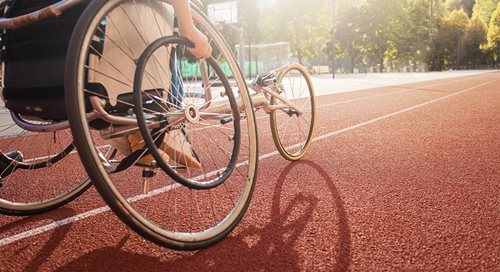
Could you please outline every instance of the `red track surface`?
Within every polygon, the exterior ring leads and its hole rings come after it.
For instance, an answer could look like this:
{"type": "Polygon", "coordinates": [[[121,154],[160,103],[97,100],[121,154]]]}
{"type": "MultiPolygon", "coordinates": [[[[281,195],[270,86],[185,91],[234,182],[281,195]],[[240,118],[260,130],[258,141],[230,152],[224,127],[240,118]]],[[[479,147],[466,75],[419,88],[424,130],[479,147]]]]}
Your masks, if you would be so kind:
{"type": "MultiPolygon", "coordinates": [[[[202,270],[225,271],[311,271],[354,270],[359,271],[394,270],[455,271],[459,270],[500,271],[500,72],[477,76],[390,87],[320,97],[316,139],[305,160],[292,164],[275,155],[260,163],[258,182],[250,209],[236,230],[225,240],[211,248],[196,252],[178,252],[159,247],[143,239],[128,229],[109,211],[95,215],[36,234],[35,229],[106,206],[93,189],[63,208],[43,215],[26,218],[0,216],[0,271],[33,271],[38,270],[79,271],[191,271],[202,270]],[[23,232],[28,235],[12,243],[8,240],[23,232]]],[[[261,155],[274,152],[267,119],[259,119],[261,155]]]]}

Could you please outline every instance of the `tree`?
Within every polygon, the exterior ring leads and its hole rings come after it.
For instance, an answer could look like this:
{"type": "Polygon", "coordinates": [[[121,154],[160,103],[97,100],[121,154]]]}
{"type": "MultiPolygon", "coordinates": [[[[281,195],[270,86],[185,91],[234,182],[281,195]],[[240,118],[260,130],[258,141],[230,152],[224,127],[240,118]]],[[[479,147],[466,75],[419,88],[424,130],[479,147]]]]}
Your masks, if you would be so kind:
{"type": "Polygon", "coordinates": [[[485,22],[490,22],[492,15],[496,8],[498,3],[499,3],[499,0],[477,0],[474,6],[473,11],[473,16],[477,16],[483,20],[485,22]]]}
{"type": "Polygon", "coordinates": [[[290,42],[292,53],[301,63],[311,60],[321,52],[321,48],[327,43],[332,24],[331,13],[331,4],[329,0],[316,0],[313,6],[309,1],[297,0],[277,0],[276,5],[277,8],[272,9],[274,13],[265,12],[270,16],[275,18],[269,19],[264,22],[268,23],[263,27],[263,33],[266,33],[266,39],[272,41],[286,41],[290,42]]]}
{"type": "Polygon", "coordinates": [[[487,35],[488,29],[487,25],[481,18],[476,16],[472,18],[469,25],[466,30],[464,36],[464,61],[470,65],[476,65],[481,64],[486,62],[486,56],[485,52],[480,48],[487,44],[487,35]]]}
{"type": "Polygon", "coordinates": [[[437,36],[433,41],[431,57],[431,65],[433,70],[441,70],[445,68],[459,68],[464,51],[463,40],[465,32],[469,24],[469,19],[466,13],[463,9],[459,9],[452,12],[446,16],[442,17],[439,23],[437,36]]]}
{"type": "Polygon", "coordinates": [[[500,3],[498,3],[496,9],[492,15],[488,31],[487,38],[488,42],[487,49],[491,50],[492,51],[498,65],[500,62],[500,3]]]}
{"type": "Polygon", "coordinates": [[[380,67],[380,72],[385,71],[385,62],[388,51],[393,44],[392,41],[398,38],[398,26],[401,26],[404,19],[404,15],[403,6],[406,1],[396,0],[367,0],[367,5],[361,7],[362,13],[366,15],[363,30],[364,44],[366,55],[370,61],[380,67]]]}
{"type": "MultiPolygon", "coordinates": [[[[362,53],[363,47],[363,34],[361,33],[362,25],[362,21],[359,19],[365,17],[361,14],[361,10],[357,7],[352,6],[350,7],[346,7],[345,11],[339,15],[338,22],[336,26],[334,31],[335,39],[338,49],[336,54],[340,57],[349,57],[350,61],[350,65],[349,70],[352,74],[354,71],[354,67],[356,58],[362,53]]],[[[333,46],[330,42],[329,46],[332,47],[333,46]]],[[[330,49],[330,54],[334,51],[330,49]]]]}
{"type": "MultiPolygon", "coordinates": [[[[333,59],[333,51],[339,57],[348,59],[351,64],[349,71],[354,72],[354,66],[362,60],[370,66],[379,65],[381,72],[390,66],[400,69],[404,66],[427,62],[432,70],[457,69],[464,65],[482,64],[494,54],[500,60],[498,44],[500,40],[500,23],[493,13],[499,0],[344,0],[337,0],[338,7],[335,26],[332,25],[331,8],[333,0],[315,0],[314,2],[301,0],[275,0],[274,5],[263,10],[261,17],[255,1],[238,0],[245,18],[241,18],[247,29],[256,30],[255,41],[268,42],[286,41],[290,43],[293,55],[301,62],[306,62],[324,51],[333,59]],[[336,43],[332,45],[332,34],[336,43]]],[[[252,41],[252,35],[247,37],[252,41]]]]}
{"type": "Polygon", "coordinates": [[[471,16],[473,11],[473,7],[476,1],[474,0],[447,0],[445,3],[445,4],[447,8],[450,12],[454,10],[464,9],[468,15],[469,16],[471,16]]]}
{"type": "Polygon", "coordinates": [[[395,33],[393,42],[394,46],[393,55],[394,62],[398,62],[415,65],[426,61],[427,53],[427,49],[430,44],[430,34],[432,33],[430,15],[430,2],[427,0],[411,0],[405,2],[401,23],[395,25],[395,33]]]}
{"type": "Polygon", "coordinates": [[[238,10],[240,25],[244,28],[245,32],[246,38],[247,43],[254,44],[260,42],[261,36],[260,30],[258,24],[261,15],[257,5],[257,1],[238,0],[238,10]]]}

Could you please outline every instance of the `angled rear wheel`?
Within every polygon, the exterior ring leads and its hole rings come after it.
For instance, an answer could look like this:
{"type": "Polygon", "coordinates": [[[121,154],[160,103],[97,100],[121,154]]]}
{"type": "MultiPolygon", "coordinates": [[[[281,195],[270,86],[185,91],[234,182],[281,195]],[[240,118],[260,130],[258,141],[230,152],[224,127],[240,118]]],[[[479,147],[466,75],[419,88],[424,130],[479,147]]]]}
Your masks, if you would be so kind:
{"type": "Polygon", "coordinates": [[[78,152],[97,189],[118,217],[139,234],[153,242],[174,249],[189,250],[207,247],[223,239],[235,228],[249,206],[255,183],[257,168],[257,139],[255,119],[245,82],[231,52],[221,36],[198,9],[192,7],[195,24],[209,39],[214,50],[212,64],[207,65],[191,59],[184,52],[178,55],[179,64],[171,65],[172,46],[161,46],[155,49],[140,73],[146,76],[137,91],[144,92],[142,104],[137,106],[138,99],[133,99],[135,73],[141,54],[157,40],[172,35],[172,7],[164,1],[154,0],[98,0],[92,2],[82,16],[74,32],[67,63],[66,96],[72,127],[78,152]],[[118,139],[136,143],[141,156],[125,172],[111,173],[104,164],[121,163],[127,154],[117,154],[114,160],[104,162],[95,147],[109,140],[118,139]],[[102,124],[98,125],[88,117],[88,100],[92,97],[98,97],[108,115],[133,120],[143,117],[147,127],[140,132],[138,125],[126,127],[102,124]],[[227,104],[229,96],[242,105],[242,110],[230,110],[224,121],[214,119],[206,120],[203,114],[220,103],[227,104]],[[202,168],[166,151],[165,145],[175,150],[186,145],[197,155],[189,156],[198,160],[202,168]],[[191,109],[194,113],[191,117],[196,120],[184,121],[174,125],[162,121],[183,114],[186,118],[191,109]],[[201,185],[214,180],[224,182],[203,190],[184,185],[194,184],[201,185]],[[90,87],[92,82],[105,86],[98,92],[90,87]],[[180,69],[180,75],[175,81],[172,75],[174,67],[180,69]],[[143,140],[149,136],[153,137],[154,145],[148,144],[143,140]],[[175,136],[174,144],[169,143],[166,133],[175,136]],[[152,154],[156,163],[146,164],[152,154]],[[151,121],[161,125],[148,128],[151,121]],[[154,153],[163,149],[167,155],[154,153]],[[222,70],[214,71],[214,66],[220,66],[222,70]],[[202,78],[203,74],[209,79],[208,83],[202,78]],[[239,142],[232,138],[239,137],[239,142]]]}

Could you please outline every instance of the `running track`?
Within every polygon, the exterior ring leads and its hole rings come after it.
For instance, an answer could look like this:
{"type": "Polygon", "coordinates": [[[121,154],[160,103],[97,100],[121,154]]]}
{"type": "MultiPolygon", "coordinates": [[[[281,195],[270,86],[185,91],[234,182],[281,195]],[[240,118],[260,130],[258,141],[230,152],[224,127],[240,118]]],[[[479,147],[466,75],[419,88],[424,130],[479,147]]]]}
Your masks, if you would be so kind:
{"type": "Polygon", "coordinates": [[[25,218],[0,216],[0,271],[257,271],[374,271],[381,270],[466,271],[500,271],[500,73],[488,73],[482,75],[431,81],[320,97],[316,139],[306,159],[298,163],[290,164],[274,153],[267,119],[259,119],[261,151],[262,157],[257,185],[250,209],[241,223],[227,239],[211,248],[196,252],[178,252],[156,246],[130,231],[111,213],[93,189],[69,205],[44,215],[25,218]]]}

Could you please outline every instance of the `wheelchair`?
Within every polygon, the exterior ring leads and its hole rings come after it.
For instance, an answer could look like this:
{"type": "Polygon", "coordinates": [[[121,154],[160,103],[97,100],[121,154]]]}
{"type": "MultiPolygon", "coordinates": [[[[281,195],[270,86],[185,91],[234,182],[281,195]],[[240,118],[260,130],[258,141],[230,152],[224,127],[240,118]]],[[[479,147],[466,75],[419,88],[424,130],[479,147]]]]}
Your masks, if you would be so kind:
{"type": "Polygon", "coordinates": [[[31,215],[55,209],[75,199],[93,185],[118,217],[138,234],[159,245],[178,250],[193,250],[207,247],[225,238],[238,224],[249,206],[255,185],[259,158],[255,109],[263,109],[270,114],[273,137],[280,153],[288,160],[295,161],[302,157],[311,143],[315,117],[315,100],[311,80],[301,66],[292,65],[260,77],[253,84],[247,84],[226,41],[196,4],[191,3],[194,25],[208,37],[213,49],[212,58],[197,61],[189,52],[191,42],[179,36],[173,7],[165,0],[11,0],[2,2],[2,17],[0,21],[2,52],[2,96],[7,112],[0,128],[0,213],[11,215],[31,215]],[[287,125],[293,118],[293,124],[303,119],[308,123],[298,135],[297,144],[288,146],[287,125]],[[305,81],[299,97],[286,98],[285,79],[289,82],[305,81]],[[182,155],[187,148],[191,151],[190,158],[182,155]],[[306,115],[301,108],[307,106],[306,115]]]}

